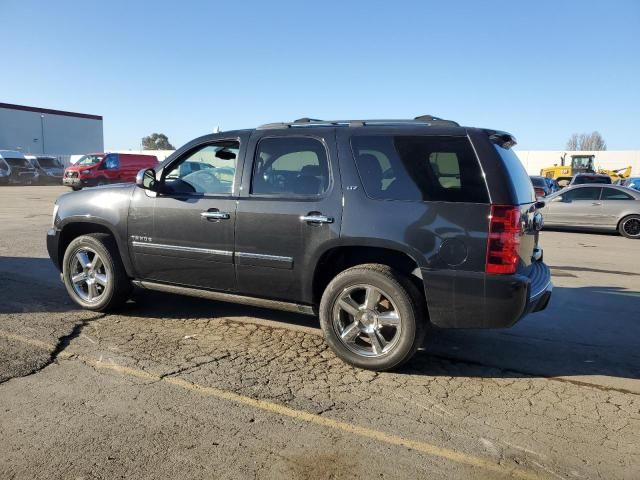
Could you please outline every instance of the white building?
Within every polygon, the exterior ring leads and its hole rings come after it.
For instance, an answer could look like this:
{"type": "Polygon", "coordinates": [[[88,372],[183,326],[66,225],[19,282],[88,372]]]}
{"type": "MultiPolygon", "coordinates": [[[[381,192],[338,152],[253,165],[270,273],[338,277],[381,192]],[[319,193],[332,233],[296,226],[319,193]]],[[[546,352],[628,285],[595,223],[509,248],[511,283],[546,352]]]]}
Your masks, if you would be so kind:
{"type": "Polygon", "coordinates": [[[84,154],[94,152],[102,152],[104,148],[103,131],[103,120],[102,116],[11,104],[0,103],[0,149],[17,150],[25,154],[43,154],[63,157],[75,154],[84,154]]]}

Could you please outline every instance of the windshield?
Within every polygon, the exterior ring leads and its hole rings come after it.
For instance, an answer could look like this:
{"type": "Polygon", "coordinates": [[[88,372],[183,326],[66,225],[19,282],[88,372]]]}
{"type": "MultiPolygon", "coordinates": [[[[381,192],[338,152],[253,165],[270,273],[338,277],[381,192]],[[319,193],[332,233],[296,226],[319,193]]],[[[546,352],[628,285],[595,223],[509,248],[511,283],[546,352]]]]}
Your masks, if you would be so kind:
{"type": "Polygon", "coordinates": [[[76,164],[76,165],[85,166],[91,166],[99,163],[104,157],[101,155],[84,155],[76,164]]]}
{"type": "Polygon", "coordinates": [[[30,167],[30,165],[26,159],[16,158],[5,158],[6,161],[10,166],[15,167],[30,167]]]}
{"type": "Polygon", "coordinates": [[[48,168],[59,167],[61,166],[57,159],[56,158],[44,157],[41,157],[37,158],[37,163],[43,168],[48,168]]]}

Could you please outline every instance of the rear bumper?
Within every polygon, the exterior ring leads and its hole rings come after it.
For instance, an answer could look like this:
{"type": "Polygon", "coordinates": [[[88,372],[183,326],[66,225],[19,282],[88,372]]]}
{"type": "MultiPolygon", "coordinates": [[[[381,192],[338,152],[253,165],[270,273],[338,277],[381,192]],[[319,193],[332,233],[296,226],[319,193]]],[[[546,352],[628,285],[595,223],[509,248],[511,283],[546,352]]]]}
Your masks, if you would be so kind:
{"type": "Polygon", "coordinates": [[[526,315],[545,309],[551,297],[553,287],[549,268],[540,260],[530,266],[526,274],[504,275],[488,275],[483,273],[456,271],[436,271],[422,270],[429,313],[431,323],[441,328],[506,328],[512,326],[526,315]]]}

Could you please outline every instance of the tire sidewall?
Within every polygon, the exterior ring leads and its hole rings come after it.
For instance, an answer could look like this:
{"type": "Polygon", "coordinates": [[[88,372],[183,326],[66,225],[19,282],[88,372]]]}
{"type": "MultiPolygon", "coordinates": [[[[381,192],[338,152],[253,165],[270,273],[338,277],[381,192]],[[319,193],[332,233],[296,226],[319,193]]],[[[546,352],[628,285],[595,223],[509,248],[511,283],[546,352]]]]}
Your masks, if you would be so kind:
{"type": "Polygon", "coordinates": [[[623,218],[620,222],[619,227],[618,229],[620,234],[625,237],[631,239],[640,239],[640,236],[632,236],[626,233],[624,229],[624,224],[629,220],[633,219],[640,220],[640,215],[630,215],[628,216],[623,218]]]}
{"type": "Polygon", "coordinates": [[[90,236],[81,236],[72,241],[67,248],[63,260],[63,282],[70,297],[79,305],[83,308],[91,310],[103,310],[110,302],[115,293],[116,287],[115,283],[117,280],[114,270],[113,260],[111,255],[100,241],[90,236]],[[77,252],[85,248],[89,248],[95,250],[101,258],[109,280],[106,289],[99,302],[94,302],[90,303],[85,301],[80,297],[76,293],[70,278],[71,263],[77,252]]]}
{"type": "Polygon", "coordinates": [[[418,310],[408,291],[403,287],[401,283],[375,270],[362,268],[345,271],[329,283],[322,297],[319,310],[320,322],[327,343],[339,357],[348,363],[358,367],[373,370],[388,370],[404,362],[409,356],[413,354],[417,331],[416,326],[418,310]],[[359,355],[351,351],[341,342],[333,325],[333,313],[334,307],[344,289],[357,284],[371,285],[381,289],[390,295],[402,320],[402,328],[397,345],[389,352],[383,356],[370,358],[359,355]]]}

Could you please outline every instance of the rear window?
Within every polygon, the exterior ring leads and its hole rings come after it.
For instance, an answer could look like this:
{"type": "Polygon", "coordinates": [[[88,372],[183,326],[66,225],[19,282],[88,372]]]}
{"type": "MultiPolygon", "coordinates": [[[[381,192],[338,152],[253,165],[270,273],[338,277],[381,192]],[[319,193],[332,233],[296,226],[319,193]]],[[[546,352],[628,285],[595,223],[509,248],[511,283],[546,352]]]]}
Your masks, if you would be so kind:
{"type": "Polygon", "coordinates": [[[545,179],[541,177],[531,177],[531,181],[534,186],[539,187],[543,187],[543,188],[547,186],[545,179]]]}
{"type": "Polygon", "coordinates": [[[469,141],[466,137],[410,136],[358,136],[350,138],[357,168],[366,194],[373,199],[411,201],[436,201],[482,203],[488,203],[487,188],[479,165],[469,141]]]}
{"type": "Polygon", "coordinates": [[[610,177],[602,176],[603,177],[597,176],[576,176],[572,183],[577,185],[578,184],[587,184],[591,183],[600,184],[611,184],[612,182],[610,177]]]}
{"type": "Polygon", "coordinates": [[[510,177],[513,185],[517,204],[531,203],[535,201],[535,194],[532,183],[523,165],[513,150],[509,148],[504,148],[494,143],[494,147],[501,158],[504,166],[510,177]]]}

